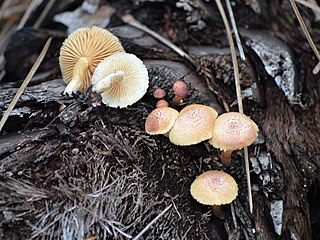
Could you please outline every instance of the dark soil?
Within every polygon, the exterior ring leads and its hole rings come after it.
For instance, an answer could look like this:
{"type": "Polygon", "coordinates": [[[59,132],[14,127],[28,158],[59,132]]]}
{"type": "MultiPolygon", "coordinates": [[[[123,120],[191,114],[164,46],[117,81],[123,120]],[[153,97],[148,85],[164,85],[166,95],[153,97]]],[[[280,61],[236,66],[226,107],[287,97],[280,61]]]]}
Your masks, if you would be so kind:
{"type": "MultiPolygon", "coordinates": [[[[118,37],[126,51],[135,54],[144,61],[149,73],[149,89],[142,99],[128,108],[111,108],[99,104],[101,100],[89,90],[86,94],[62,95],[65,85],[60,72],[58,60],[60,47],[67,35],[67,26],[53,20],[56,14],[74,10],[81,6],[81,1],[57,1],[38,29],[32,27],[46,6],[47,0],[39,5],[22,29],[9,31],[1,40],[1,49],[4,54],[0,86],[0,117],[4,113],[48,38],[53,37],[52,43],[42,64],[19,100],[0,134],[0,239],[134,239],[153,219],[160,217],[149,227],[140,239],[320,239],[319,178],[320,156],[320,92],[319,75],[311,72],[318,62],[299,26],[289,1],[259,1],[260,12],[254,9],[255,1],[232,1],[233,9],[246,56],[245,61],[238,58],[245,113],[258,124],[260,132],[257,141],[249,148],[249,152],[254,209],[252,215],[249,209],[243,151],[234,152],[230,166],[224,167],[219,158],[219,151],[206,142],[186,147],[175,146],[163,135],[149,136],[144,129],[145,119],[157,103],[151,93],[159,86],[167,92],[166,101],[178,110],[191,103],[200,103],[213,107],[221,114],[228,109],[238,112],[232,62],[224,25],[214,2],[198,1],[138,1],[100,1],[100,6],[108,5],[115,9],[106,28],[118,37]],[[222,207],[223,218],[214,217],[210,207],[199,204],[190,196],[190,184],[201,173],[211,169],[221,170],[233,175],[239,186],[239,195],[235,201],[222,207]],[[149,35],[122,22],[121,15],[131,13],[139,21],[177,45],[195,59],[195,64],[190,63],[149,35]],[[183,80],[190,88],[190,94],[179,108],[172,105],[173,94],[172,85],[176,80],[183,80]]],[[[319,25],[315,15],[309,8],[298,5],[316,45],[319,41],[319,25]]],[[[11,21],[17,24],[23,13],[2,15],[1,28],[11,21]]]]}

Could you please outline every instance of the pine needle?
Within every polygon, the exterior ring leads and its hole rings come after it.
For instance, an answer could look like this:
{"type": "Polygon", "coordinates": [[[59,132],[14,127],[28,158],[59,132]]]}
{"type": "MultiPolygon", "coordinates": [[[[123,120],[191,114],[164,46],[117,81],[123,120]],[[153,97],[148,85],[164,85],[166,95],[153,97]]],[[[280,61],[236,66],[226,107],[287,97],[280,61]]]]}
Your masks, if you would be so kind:
{"type": "MultiPolygon", "coordinates": [[[[300,13],[296,4],[295,0],[290,0],[290,2],[296,16],[303,31],[305,36],[307,39],[311,48],[318,59],[319,62],[320,60],[320,54],[316,47],[310,34],[300,13]]],[[[314,68],[313,74],[314,73],[315,74],[317,73],[314,68]]]]}
{"type": "Polygon", "coordinates": [[[6,111],[1,119],[0,124],[0,133],[2,129],[7,120],[16,104],[24,91],[28,84],[40,65],[46,54],[51,43],[52,37],[50,37],[47,41],[42,50],[36,61],[29,72],[13,99],[9,105],[8,109],[6,111]]]}
{"type": "MultiPolygon", "coordinates": [[[[230,26],[225,12],[222,4],[220,0],[215,0],[224,23],[226,29],[230,47],[235,78],[236,92],[237,97],[238,107],[240,113],[243,113],[243,106],[241,93],[240,78],[239,70],[238,65],[236,51],[234,43],[230,26]]],[[[247,180],[248,196],[250,212],[252,213],[253,211],[253,204],[252,195],[251,184],[250,173],[249,164],[248,151],[247,147],[244,147],[244,151],[245,167],[247,180]]]]}

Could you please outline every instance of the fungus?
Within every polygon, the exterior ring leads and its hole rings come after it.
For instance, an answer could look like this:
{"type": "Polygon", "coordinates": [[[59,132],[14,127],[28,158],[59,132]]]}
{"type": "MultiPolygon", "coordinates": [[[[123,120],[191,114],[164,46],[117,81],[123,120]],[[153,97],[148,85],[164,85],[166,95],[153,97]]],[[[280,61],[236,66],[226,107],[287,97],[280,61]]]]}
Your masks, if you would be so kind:
{"type": "Polygon", "coordinates": [[[156,105],[156,108],[164,107],[168,107],[169,105],[167,101],[162,99],[158,101],[156,105]]]}
{"type": "Polygon", "coordinates": [[[71,34],[68,37],[63,43],[60,52],[59,62],[63,78],[68,84],[64,92],[70,94],[75,91],[85,92],[91,84],[91,77],[96,67],[100,62],[100,61],[113,54],[119,52],[125,52],[117,37],[105,29],[98,27],[92,27],[90,28],[79,28],[71,34]]]}
{"type": "Polygon", "coordinates": [[[208,140],[210,144],[217,148],[221,150],[221,160],[225,165],[229,165],[231,159],[231,155],[234,150],[238,150],[243,148],[252,144],[258,135],[258,127],[249,117],[244,114],[237,112],[229,112],[218,116],[213,125],[212,138],[208,140]]]}
{"type": "Polygon", "coordinates": [[[187,85],[182,81],[176,81],[173,86],[173,90],[175,95],[173,99],[173,104],[177,106],[181,105],[181,102],[183,98],[187,97],[188,93],[189,93],[189,89],[187,85]]]}
{"type": "Polygon", "coordinates": [[[131,105],[141,99],[146,92],[149,84],[148,76],[148,72],[145,66],[141,60],[133,54],[125,53],[117,53],[100,62],[95,71],[92,77],[93,90],[101,94],[102,102],[108,106],[113,107],[118,107],[122,108],[131,105]]]}
{"type": "Polygon", "coordinates": [[[154,90],[153,93],[153,97],[157,99],[160,99],[165,97],[166,93],[163,89],[159,88],[158,88],[154,90]]]}
{"type": "Polygon", "coordinates": [[[152,111],[148,116],[145,123],[145,129],[147,133],[151,135],[162,134],[167,134],[170,130],[174,124],[175,121],[179,114],[180,113],[176,110],[170,107],[160,107],[162,108],[157,108],[152,111]]]}
{"type": "Polygon", "coordinates": [[[181,110],[178,117],[175,122],[174,126],[172,128],[169,133],[169,138],[172,143],[178,145],[190,145],[199,143],[212,137],[212,130],[213,124],[218,114],[214,109],[208,106],[203,105],[199,104],[192,104],[187,106],[181,110]]]}
{"type": "Polygon", "coordinates": [[[198,176],[191,185],[190,191],[193,198],[202,204],[212,206],[213,213],[218,217],[222,216],[220,208],[220,205],[228,204],[232,202],[236,198],[238,194],[238,186],[236,182],[232,176],[224,172],[215,170],[212,170],[205,172],[198,176]]]}

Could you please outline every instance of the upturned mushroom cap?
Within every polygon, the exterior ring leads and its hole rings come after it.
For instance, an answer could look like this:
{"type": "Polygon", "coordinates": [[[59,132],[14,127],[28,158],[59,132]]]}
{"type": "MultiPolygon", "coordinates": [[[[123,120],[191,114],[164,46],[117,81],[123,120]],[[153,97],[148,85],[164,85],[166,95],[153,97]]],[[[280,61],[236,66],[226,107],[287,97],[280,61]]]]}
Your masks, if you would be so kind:
{"type": "Polygon", "coordinates": [[[118,107],[122,108],[131,105],[141,99],[147,90],[149,82],[147,69],[141,60],[133,54],[125,53],[117,53],[102,61],[97,67],[92,78],[93,90],[101,94],[103,103],[111,107],[118,107]]]}
{"type": "Polygon", "coordinates": [[[113,54],[119,52],[125,52],[118,38],[108,31],[102,28],[98,27],[85,28],[80,28],[70,34],[61,47],[59,61],[62,74],[64,80],[68,83],[73,79],[75,71],[79,70],[74,68],[80,59],[80,63],[84,69],[80,70],[83,74],[81,81],[83,82],[78,90],[84,93],[91,84],[91,78],[94,71],[96,67],[100,62],[100,61],[113,54]]]}
{"type": "Polygon", "coordinates": [[[169,138],[172,143],[178,145],[189,145],[196,144],[200,142],[208,139],[212,137],[212,130],[213,124],[218,114],[214,109],[208,106],[203,105],[199,104],[192,104],[187,106],[180,111],[178,118],[177,118],[173,127],[169,133],[169,138]]]}
{"type": "Polygon", "coordinates": [[[148,116],[145,123],[145,129],[148,134],[152,135],[161,134],[165,134],[170,131],[170,130],[174,124],[175,121],[179,114],[180,113],[176,110],[170,107],[160,107],[162,108],[157,108],[152,111],[148,116]]]}
{"type": "Polygon", "coordinates": [[[191,185],[190,191],[192,196],[200,203],[206,205],[219,205],[231,203],[238,195],[238,186],[236,182],[232,176],[222,171],[211,170],[206,172],[205,172],[198,176],[191,185]]]}
{"type": "Polygon", "coordinates": [[[219,149],[226,151],[231,150],[231,151],[240,149],[244,147],[252,144],[258,135],[258,131],[259,131],[258,127],[249,117],[244,114],[237,112],[228,112],[230,113],[225,113],[218,116],[213,125],[212,138],[208,140],[210,144],[219,149]]]}

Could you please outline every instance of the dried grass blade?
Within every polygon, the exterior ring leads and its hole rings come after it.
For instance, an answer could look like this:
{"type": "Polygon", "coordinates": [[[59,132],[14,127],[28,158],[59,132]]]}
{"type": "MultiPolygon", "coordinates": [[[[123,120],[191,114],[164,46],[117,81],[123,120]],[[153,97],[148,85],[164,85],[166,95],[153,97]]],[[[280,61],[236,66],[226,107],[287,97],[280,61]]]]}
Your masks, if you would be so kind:
{"type": "MultiPolygon", "coordinates": [[[[290,0],[291,5],[297,18],[302,29],[308,41],[310,46],[312,49],[314,53],[320,62],[320,54],[317,48],[314,43],[312,38],[309,32],[301,15],[296,4],[295,0],[290,0]]],[[[313,73],[317,73],[314,69],[313,73]]]]}
{"type": "MultiPolygon", "coordinates": [[[[238,108],[240,113],[243,113],[243,106],[241,93],[240,78],[238,65],[235,46],[234,43],[232,36],[231,30],[227,17],[222,4],[220,0],[215,0],[224,23],[226,29],[230,47],[234,72],[235,78],[236,92],[238,104],[238,108]]],[[[246,172],[247,182],[248,194],[248,198],[250,211],[252,214],[253,208],[252,191],[251,186],[250,171],[249,166],[248,151],[247,147],[244,147],[245,168],[246,172]]]]}
{"type": "Polygon", "coordinates": [[[41,52],[31,69],[20,87],[17,92],[10,104],[8,108],[1,119],[0,124],[0,133],[5,123],[13,109],[17,102],[20,97],[24,91],[28,84],[40,65],[46,54],[51,43],[52,37],[50,37],[47,41],[43,48],[41,52]]]}

